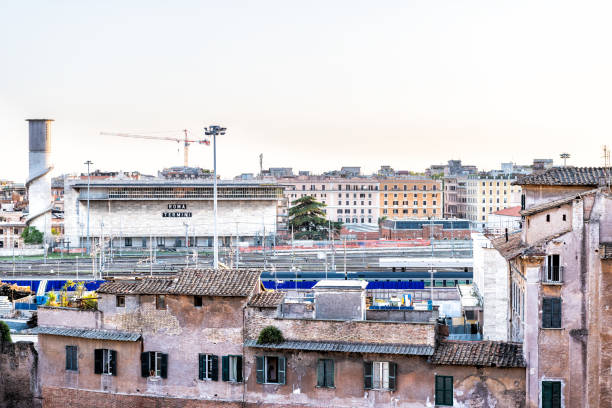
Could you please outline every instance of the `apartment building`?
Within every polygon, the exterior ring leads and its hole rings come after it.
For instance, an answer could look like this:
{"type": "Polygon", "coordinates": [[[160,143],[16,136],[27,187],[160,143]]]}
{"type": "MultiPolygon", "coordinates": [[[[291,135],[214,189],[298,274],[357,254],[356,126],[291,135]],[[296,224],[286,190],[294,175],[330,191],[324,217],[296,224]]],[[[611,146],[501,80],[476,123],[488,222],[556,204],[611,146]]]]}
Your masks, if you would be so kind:
{"type": "Polygon", "coordinates": [[[442,181],[428,178],[393,178],[393,179],[380,179],[380,211],[379,216],[394,220],[410,219],[413,218],[441,217],[443,212],[443,196],[442,181]]]}
{"type": "Polygon", "coordinates": [[[379,183],[377,179],[361,177],[342,178],[319,176],[297,176],[299,177],[277,179],[278,183],[285,186],[285,195],[288,199],[288,206],[297,199],[307,196],[311,196],[326,205],[326,219],[336,222],[377,225],[380,210],[379,197],[379,183]]]}
{"type": "Polygon", "coordinates": [[[443,218],[466,218],[467,214],[467,204],[468,200],[467,193],[467,183],[468,185],[467,177],[461,176],[444,177],[444,209],[443,218]]]}
{"type": "MultiPolygon", "coordinates": [[[[608,182],[610,175],[606,168],[551,168],[543,173],[522,177],[515,183],[523,188],[522,209],[521,214],[524,219],[522,230],[490,239],[498,254],[487,259],[487,276],[498,276],[497,282],[507,286],[507,293],[496,297],[508,299],[506,307],[500,308],[496,319],[506,316],[507,325],[501,325],[493,319],[488,321],[499,327],[507,327],[509,340],[523,342],[527,364],[527,407],[603,407],[612,405],[612,389],[610,385],[610,368],[612,364],[612,313],[612,294],[606,289],[612,286],[611,264],[612,252],[612,200],[608,182]]],[[[485,299],[485,313],[490,303],[485,299]]],[[[485,331],[488,323],[485,315],[485,331]]]]}
{"type": "Polygon", "coordinates": [[[478,175],[468,176],[466,188],[466,218],[472,222],[475,229],[481,230],[486,228],[489,221],[490,214],[503,209],[520,205],[521,190],[521,186],[512,184],[517,178],[513,175],[499,175],[494,177],[484,174],[478,175]]]}
{"type": "Polygon", "coordinates": [[[40,307],[38,317],[40,386],[43,407],[142,406],[187,407],[319,407],[323,406],[354,407],[473,406],[481,400],[501,408],[522,406],[525,390],[525,372],[521,344],[499,342],[462,342],[445,340],[437,319],[438,309],[415,310],[412,306],[392,311],[367,307],[364,281],[321,281],[305,296],[290,299],[288,294],[262,290],[258,272],[242,270],[185,270],[172,277],[147,277],[115,280],[103,284],[99,290],[98,310],[90,309],[40,307]],[[263,330],[271,328],[283,335],[271,342],[260,338],[263,330]]]}

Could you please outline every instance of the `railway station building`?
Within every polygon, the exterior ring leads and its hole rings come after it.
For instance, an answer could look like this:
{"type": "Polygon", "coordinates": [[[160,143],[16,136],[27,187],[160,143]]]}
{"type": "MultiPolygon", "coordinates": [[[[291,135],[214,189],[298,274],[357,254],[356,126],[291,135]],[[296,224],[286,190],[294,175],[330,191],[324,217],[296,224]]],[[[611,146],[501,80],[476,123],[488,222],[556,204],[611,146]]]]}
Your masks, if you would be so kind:
{"type": "MultiPolygon", "coordinates": [[[[175,248],[212,246],[214,229],[213,204],[213,180],[118,179],[90,180],[89,187],[87,180],[67,180],[65,184],[65,236],[71,247],[85,247],[87,239],[87,223],[89,211],[89,235],[94,244],[101,239],[117,248],[175,248]]],[[[218,183],[218,208],[217,227],[220,246],[234,245],[238,242],[257,242],[263,237],[274,237],[286,214],[286,207],[283,200],[283,187],[275,182],[245,181],[220,181],[218,183]]]]}

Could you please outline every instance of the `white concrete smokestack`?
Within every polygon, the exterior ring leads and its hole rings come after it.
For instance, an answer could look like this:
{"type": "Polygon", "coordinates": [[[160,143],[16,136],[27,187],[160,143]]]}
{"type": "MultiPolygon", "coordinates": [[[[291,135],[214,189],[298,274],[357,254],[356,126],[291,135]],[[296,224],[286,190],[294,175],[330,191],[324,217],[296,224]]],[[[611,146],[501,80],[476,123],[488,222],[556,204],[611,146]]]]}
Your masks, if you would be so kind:
{"type": "Polygon", "coordinates": [[[53,119],[26,119],[29,123],[29,176],[26,182],[29,204],[29,214],[26,220],[26,225],[36,227],[39,231],[43,232],[44,238],[44,242],[51,243],[51,211],[53,207],[53,203],[51,193],[51,171],[53,167],[50,163],[51,140],[50,139],[50,126],[53,119]]]}

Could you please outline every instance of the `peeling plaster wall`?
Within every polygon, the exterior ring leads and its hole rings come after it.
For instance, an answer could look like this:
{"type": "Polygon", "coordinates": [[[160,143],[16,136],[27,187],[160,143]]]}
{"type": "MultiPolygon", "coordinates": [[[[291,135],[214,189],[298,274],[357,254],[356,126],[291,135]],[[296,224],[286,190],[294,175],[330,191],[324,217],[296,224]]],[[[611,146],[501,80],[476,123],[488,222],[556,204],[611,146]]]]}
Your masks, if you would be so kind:
{"type": "Polygon", "coordinates": [[[245,375],[248,390],[247,401],[249,406],[287,407],[292,406],[315,407],[393,407],[397,408],[434,407],[435,375],[453,375],[455,407],[490,408],[516,408],[524,406],[525,369],[478,368],[457,366],[433,366],[427,363],[427,357],[369,354],[324,353],[308,352],[284,352],[247,349],[245,375]],[[397,386],[395,391],[363,390],[363,361],[392,361],[398,364],[397,386]],[[286,385],[270,384],[258,384],[256,381],[254,360],[257,355],[278,356],[286,356],[287,362],[286,385]],[[316,388],[316,367],[319,358],[334,358],[335,380],[335,388],[316,388]]]}

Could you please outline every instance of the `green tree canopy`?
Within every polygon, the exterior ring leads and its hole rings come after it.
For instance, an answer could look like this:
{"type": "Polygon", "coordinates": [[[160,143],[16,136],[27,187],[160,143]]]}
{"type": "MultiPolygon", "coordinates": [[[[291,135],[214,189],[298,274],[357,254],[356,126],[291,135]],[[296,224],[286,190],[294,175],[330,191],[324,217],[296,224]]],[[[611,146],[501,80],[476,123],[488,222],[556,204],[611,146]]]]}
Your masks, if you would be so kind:
{"type": "Polygon", "coordinates": [[[29,226],[24,229],[21,235],[21,236],[24,240],[25,245],[26,244],[41,244],[43,240],[43,234],[35,227],[29,226]]]}
{"type": "MultiPolygon", "coordinates": [[[[326,220],[324,210],[325,204],[318,202],[311,196],[306,196],[291,202],[292,206],[289,210],[289,224],[293,229],[295,237],[299,239],[306,239],[323,240],[328,238],[328,229],[330,223],[326,220]]],[[[331,222],[331,226],[333,230],[334,235],[338,233],[342,226],[341,222],[331,222]]]]}

